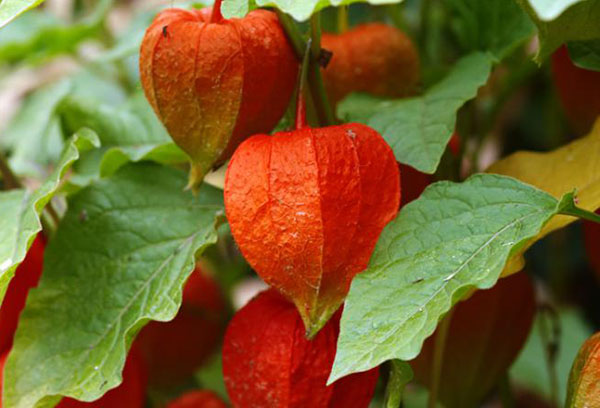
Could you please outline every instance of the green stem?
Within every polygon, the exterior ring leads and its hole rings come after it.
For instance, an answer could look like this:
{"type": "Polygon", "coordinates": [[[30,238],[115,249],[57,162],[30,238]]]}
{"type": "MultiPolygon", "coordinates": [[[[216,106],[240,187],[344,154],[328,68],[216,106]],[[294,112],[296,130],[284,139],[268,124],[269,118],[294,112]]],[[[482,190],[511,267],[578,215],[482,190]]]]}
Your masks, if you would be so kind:
{"type": "Polygon", "coordinates": [[[292,18],[288,15],[276,9],[276,13],[283,28],[292,46],[297,57],[300,61],[303,59],[306,46],[306,43],[303,38],[296,24],[292,18]]]}
{"type": "Polygon", "coordinates": [[[311,18],[310,22],[311,32],[311,61],[308,79],[319,121],[322,126],[332,125],[336,124],[336,120],[326,92],[321,72],[321,68],[318,62],[321,49],[321,30],[320,13],[315,13],[311,18]]]}
{"type": "Polygon", "coordinates": [[[434,351],[432,367],[432,379],[429,391],[428,408],[436,408],[441,378],[441,374],[443,366],[443,360],[446,343],[453,311],[452,308],[442,320],[436,332],[434,347],[434,351]]]}
{"type": "MultiPolygon", "coordinates": [[[[319,121],[320,125],[332,125],[336,123],[335,117],[327,96],[321,73],[320,66],[318,62],[319,55],[321,51],[320,46],[321,33],[320,22],[320,14],[318,13],[312,16],[310,24],[311,28],[311,37],[312,43],[310,47],[311,51],[311,59],[308,74],[308,82],[311,93],[312,99],[319,121]]],[[[287,14],[277,11],[280,22],[297,56],[298,60],[302,60],[304,56],[304,52],[306,48],[306,44],[295,23],[287,14]]]]}
{"type": "Polygon", "coordinates": [[[348,7],[347,5],[343,5],[338,7],[337,22],[337,29],[339,34],[343,34],[344,33],[348,30],[349,26],[348,15],[348,7]]]}
{"type": "Polygon", "coordinates": [[[549,305],[542,305],[540,308],[540,323],[539,327],[540,333],[540,337],[543,343],[545,352],[544,354],[550,383],[550,396],[553,406],[558,406],[558,377],[556,367],[556,359],[558,352],[560,337],[560,324],[555,310],[549,305]],[[553,327],[551,330],[547,324],[547,320],[553,323],[553,327]]]}
{"type": "Polygon", "coordinates": [[[310,26],[312,43],[311,47],[312,57],[314,59],[318,58],[318,55],[320,51],[321,43],[321,21],[320,12],[316,12],[318,13],[313,14],[310,20],[310,26]]]}
{"type": "Polygon", "coordinates": [[[0,173],[2,177],[5,191],[6,190],[14,189],[22,187],[22,185],[19,180],[12,171],[7,161],[5,156],[0,152],[0,173]]]}
{"type": "Polygon", "coordinates": [[[587,220],[596,223],[600,223],[600,215],[590,211],[585,210],[576,206],[571,200],[572,204],[561,210],[559,214],[572,216],[587,220]]]}

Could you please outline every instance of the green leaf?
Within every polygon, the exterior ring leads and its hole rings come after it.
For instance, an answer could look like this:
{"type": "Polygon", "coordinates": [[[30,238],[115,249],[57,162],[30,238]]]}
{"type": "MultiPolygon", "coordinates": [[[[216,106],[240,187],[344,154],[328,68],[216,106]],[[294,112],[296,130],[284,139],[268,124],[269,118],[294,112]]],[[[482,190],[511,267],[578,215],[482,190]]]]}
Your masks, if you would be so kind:
{"type": "Polygon", "coordinates": [[[253,7],[254,3],[259,7],[275,7],[284,12],[290,14],[296,21],[304,21],[310,18],[311,15],[326,7],[335,6],[346,5],[359,2],[364,2],[377,5],[400,3],[403,0],[304,0],[300,1],[282,0],[257,0],[253,1],[245,0],[223,0],[222,8],[222,12],[225,18],[238,17],[243,17],[253,7]]]}
{"type": "Polygon", "coordinates": [[[398,408],[402,406],[402,398],[405,386],[413,379],[413,372],[410,365],[406,362],[398,360],[392,360],[390,363],[390,373],[386,387],[384,408],[398,408]]]}
{"type": "Polygon", "coordinates": [[[77,96],[69,96],[63,100],[58,110],[67,133],[74,132],[83,127],[91,128],[98,134],[103,146],[138,146],[148,144],[162,143],[171,141],[170,137],[158,119],[157,119],[142,93],[137,93],[134,97],[121,106],[112,105],[91,101],[86,98],[77,96]]]}
{"type": "MultiPolygon", "coordinates": [[[[101,24],[112,4],[112,0],[100,0],[92,13],[79,21],[72,24],[66,24],[41,12],[35,11],[26,14],[7,27],[3,29],[0,38],[0,60],[15,62],[22,59],[34,61],[61,53],[71,53],[76,51],[77,47],[82,41],[97,35],[102,28],[101,24]]],[[[0,4],[0,27],[8,22],[2,14],[5,7],[10,7],[18,2],[24,5],[33,1],[3,0],[0,4]]],[[[36,4],[41,2],[36,0],[36,4]]]]}
{"type": "Polygon", "coordinates": [[[565,42],[574,41],[585,41],[600,38],[600,0],[516,0],[530,16],[538,28],[540,45],[535,61],[541,62],[547,58],[553,51],[565,42]]]}
{"type": "Polygon", "coordinates": [[[98,57],[97,62],[104,62],[117,60],[137,54],[139,52],[142,40],[146,30],[153,20],[159,10],[154,8],[151,10],[142,12],[135,15],[132,22],[123,33],[119,35],[116,42],[112,48],[103,53],[98,57]]]}
{"type": "Polygon", "coordinates": [[[0,250],[0,302],[3,298],[8,284],[14,275],[15,269],[23,260],[36,235],[41,229],[41,225],[39,217],[44,207],[56,191],[65,173],[74,161],[78,159],[80,151],[89,149],[99,143],[97,138],[92,132],[83,130],[71,138],[53,172],[43,184],[36,190],[32,192],[23,189],[4,192],[0,193],[0,250]]]}
{"type": "Polygon", "coordinates": [[[182,285],[193,270],[197,253],[217,240],[216,228],[223,218],[222,192],[204,185],[197,198],[185,191],[186,175],[179,170],[148,163],[125,166],[113,177],[101,180],[82,190],[70,199],[69,208],[53,238],[46,249],[44,270],[39,287],[31,292],[17,331],[14,345],[6,366],[3,406],[18,408],[50,405],[63,395],[86,401],[94,400],[120,383],[127,350],[139,329],[150,319],[166,321],[174,317],[181,303],[182,285]]]}
{"type": "MultiPolygon", "coordinates": [[[[57,112],[57,108],[67,95],[76,95],[92,103],[119,104],[126,98],[123,91],[112,82],[86,71],[82,71],[73,77],[50,84],[34,92],[27,97],[21,108],[9,123],[0,138],[0,147],[6,151],[10,151],[10,165],[14,172],[21,175],[26,175],[43,178],[47,167],[57,161],[63,146],[63,132],[57,112]]],[[[81,128],[77,128],[66,136],[70,136],[81,128]]]]}
{"type": "Polygon", "coordinates": [[[535,26],[524,11],[513,1],[499,0],[482,1],[478,0],[451,0],[447,2],[452,16],[450,22],[458,40],[465,52],[480,51],[489,52],[499,61],[506,57],[517,47],[535,34],[535,26]]]}
{"type": "Polygon", "coordinates": [[[62,149],[63,142],[62,134],[57,130],[58,122],[54,114],[56,106],[67,94],[71,88],[69,81],[61,81],[42,88],[28,96],[21,108],[9,123],[0,140],[0,145],[3,150],[9,150],[11,154],[9,163],[14,172],[18,174],[37,174],[42,171],[42,168],[56,161],[62,149]]]}
{"type": "Polygon", "coordinates": [[[107,176],[112,174],[126,163],[147,160],[168,164],[187,162],[187,157],[173,142],[161,123],[157,118],[142,93],[136,93],[124,106],[115,106],[88,101],[87,99],[78,97],[68,97],[64,99],[59,110],[63,123],[64,128],[68,131],[74,131],[82,127],[93,129],[98,135],[102,143],[103,153],[94,152],[83,179],[85,183],[100,176],[107,176]]]}
{"type": "Polygon", "coordinates": [[[0,29],[22,13],[41,4],[45,0],[2,0],[0,3],[0,29]]]}
{"type": "Polygon", "coordinates": [[[368,370],[389,359],[409,360],[417,356],[424,340],[433,333],[440,318],[472,288],[489,288],[495,284],[509,256],[540,231],[544,224],[563,209],[558,200],[546,193],[510,177],[478,173],[462,183],[439,182],[428,187],[420,198],[405,206],[398,217],[388,225],[380,237],[368,268],[354,279],[344,307],[336,356],[329,382],[333,381],[351,373],[368,370]]]}
{"type": "Polygon", "coordinates": [[[574,64],[584,69],[600,71],[600,39],[588,41],[578,41],[567,43],[569,55],[574,64]]]}
{"type": "Polygon", "coordinates": [[[486,83],[492,67],[491,57],[487,54],[475,53],[460,60],[448,75],[441,81],[432,87],[423,96],[394,100],[382,100],[369,95],[359,94],[352,95],[341,103],[338,109],[338,115],[345,120],[365,123],[380,132],[393,150],[398,161],[426,173],[434,173],[449,140],[454,130],[457,110],[467,101],[475,97],[479,88],[486,83]]]}

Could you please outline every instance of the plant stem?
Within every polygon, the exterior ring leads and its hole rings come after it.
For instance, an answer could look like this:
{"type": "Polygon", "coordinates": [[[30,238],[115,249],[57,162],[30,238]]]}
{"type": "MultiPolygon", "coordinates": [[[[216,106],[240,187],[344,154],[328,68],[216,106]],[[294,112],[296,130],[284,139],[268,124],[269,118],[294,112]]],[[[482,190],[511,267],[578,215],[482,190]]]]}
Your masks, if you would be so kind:
{"type": "Polygon", "coordinates": [[[306,43],[306,47],[299,76],[297,90],[296,112],[295,121],[295,129],[298,130],[307,127],[306,112],[306,105],[304,96],[307,78],[307,74],[311,61],[311,52],[312,40],[310,40],[306,43]]]}
{"type": "Polygon", "coordinates": [[[583,209],[578,207],[573,204],[573,205],[569,207],[562,210],[559,214],[572,216],[587,220],[596,223],[600,223],[600,215],[583,209]]]}
{"type": "Polygon", "coordinates": [[[308,80],[320,124],[324,126],[329,125],[334,125],[336,122],[331,105],[330,105],[321,73],[321,68],[318,62],[321,49],[321,30],[320,13],[315,13],[311,18],[310,22],[311,32],[311,60],[308,80]]]}
{"type": "Polygon", "coordinates": [[[437,330],[435,339],[432,372],[433,376],[430,386],[428,404],[428,408],[435,408],[437,405],[437,401],[440,385],[445,347],[453,311],[452,308],[442,320],[437,330]]]}
{"type": "Polygon", "coordinates": [[[276,13],[283,28],[294,50],[297,57],[300,61],[303,59],[306,45],[298,28],[293,19],[286,14],[282,12],[278,9],[275,9],[276,13]]]}
{"type": "Polygon", "coordinates": [[[213,5],[210,23],[218,23],[222,21],[223,17],[221,11],[222,0],[215,0],[213,5]]]}
{"type": "Polygon", "coordinates": [[[337,22],[337,29],[339,34],[341,34],[345,33],[348,29],[349,25],[348,16],[348,7],[347,5],[343,5],[338,7],[337,22]]]}
{"type": "MultiPolygon", "coordinates": [[[[322,77],[320,66],[318,61],[321,50],[320,45],[321,34],[320,21],[320,14],[316,13],[311,18],[311,37],[312,43],[310,47],[311,51],[310,61],[308,73],[308,82],[316,112],[321,125],[332,125],[336,123],[335,117],[327,96],[322,77]]],[[[306,44],[295,23],[287,14],[277,11],[280,22],[299,60],[303,59],[305,54],[306,44]]]]}
{"type": "Polygon", "coordinates": [[[546,364],[548,372],[550,384],[551,401],[554,406],[558,406],[558,378],[556,368],[556,358],[559,350],[560,332],[560,325],[558,317],[555,310],[550,305],[546,304],[540,306],[540,324],[539,326],[540,336],[544,344],[546,364]],[[551,331],[547,325],[547,320],[551,321],[554,324],[551,331]]]}

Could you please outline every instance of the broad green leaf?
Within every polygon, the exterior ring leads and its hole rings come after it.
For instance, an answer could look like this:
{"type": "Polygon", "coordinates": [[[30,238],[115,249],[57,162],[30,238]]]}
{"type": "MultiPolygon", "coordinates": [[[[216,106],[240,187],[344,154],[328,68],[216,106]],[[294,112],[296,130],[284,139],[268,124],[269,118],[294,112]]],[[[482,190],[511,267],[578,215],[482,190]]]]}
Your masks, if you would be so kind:
{"type": "Polygon", "coordinates": [[[3,406],[18,408],[48,406],[64,395],[87,401],[93,400],[120,383],[120,377],[127,351],[136,333],[149,319],[167,321],[174,317],[181,303],[182,286],[194,267],[196,255],[217,239],[216,228],[223,218],[222,192],[204,185],[197,198],[185,191],[186,175],[181,171],[149,163],[125,166],[114,177],[103,179],[82,190],[70,199],[68,209],[55,235],[46,249],[44,270],[39,287],[31,292],[17,331],[14,345],[6,366],[3,406]]]}
{"type": "Polygon", "coordinates": [[[566,195],[560,202],[547,193],[508,177],[478,173],[462,183],[438,182],[428,187],[420,198],[406,205],[395,220],[385,228],[378,242],[368,268],[354,279],[344,307],[336,356],[329,382],[355,372],[365,371],[390,359],[411,360],[418,354],[424,340],[433,333],[440,318],[472,288],[489,288],[495,284],[509,256],[540,231],[544,224],[563,209],[572,198],[572,194],[566,195]]]}
{"type": "Polygon", "coordinates": [[[338,114],[346,121],[353,121],[365,123],[380,132],[393,150],[398,161],[426,173],[434,173],[455,127],[457,110],[466,102],[475,97],[479,88],[486,83],[492,67],[491,56],[481,53],[474,53],[460,60],[448,75],[441,81],[432,87],[423,96],[394,100],[384,100],[363,94],[355,94],[343,101],[338,109],[338,114]]]}
{"type": "Polygon", "coordinates": [[[168,142],[172,140],[141,93],[136,93],[130,100],[120,106],[111,105],[89,100],[78,96],[70,96],[64,99],[58,109],[67,133],[76,131],[82,127],[86,127],[92,129],[98,134],[103,146],[135,146],[168,142]]]}
{"type": "Polygon", "coordinates": [[[59,20],[50,14],[39,11],[32,11],[25,14],[16,20],[9,26],[2,28],[0,39],[0,61],[13,62],[23,58],[33,47],[37,33],[47,30],[60,24],[59,20]]]}
{"type": "Polygon", "coordinates": [[[600,38],[600,0],[516,0],[531,17],[538,29],[540,46],[535,59],[539,62],[545,60],[553,51],[565,42],[574,41],[585,41],[600,38]]]}
{"type": "Polygon", "coordinates": [[[570,368],[581,344],[591,335],[592,331],[580,314],[575,309],[559,310],[558,316],[560,328],[560,335],[555,366],[558,383],[557,390],[552,390],[552,381],[549,375],[545,356],[546,346],[540,333],[541,327],[541,322],[539,314],[528,340],[519,357],[510,370],[510,376],[513,381],[548,399],[556,392],[560,401],[565,401],[567,387],[570,368]]]}
{"type": "Polygon", "coordinates": [[[501,60],[535,33],[535,26],[531,21],[528,16],[514,1],[498,0],[483,1],[477,0],[451,0],[446,2],[451,12],[451,18],[450,23],[462,48],[467,52],[477,51],[490,52],[497,60],[501,60]]]}
{"type": "Polygon", "coordinates": [[[11,168],[18,174],[39,174],[44,167],[56,161],[62,149],[63,141],[54,112],[57,105],[67,94],[71,88],[69,81],[61,81],[42,88],[28,96],[21,108],[10,122],[0,138],[0,145],[2,149],[11,151],[10,162],[11,168]]]}
{"type": "MultiPolygon", "coordinates": [[[[547,192],[558,199],[568,192],[577,190],[577,206],[589,211],[594,211],[600,207],[600,120],[597,120],[589,135],[574,141],[553,151],[545,153],[521,151],[513,154],[493,164],[486,172],[510,176],[537,187],[547,192]]],[[[522,269],[523,263],[521,257],[522,253],[534,243],[548,234],[577,220],[573,217],[560,215],[554,218],[544,226],[540,232],[534,237],[508,262],[503,275],[509,275],[522,269]]]]}
{"type": "Polygon", "coordinates": [[[15,269],[23,260],[36,234],[42,229],[39,217],[44,207],[58,188],[65,173],[71,165],[79,156],[81,150],[86,150],[98,145],[98,140],[92,132],[84,130],[74,135],[65,147],[62,155],[53,172],[43,184],[34,192],[22,189],[0,193],[0,250],[0,303],[3,298],[8,284],[14,275],[15,269]]]}
{"type": "MultiPolygon", "coordinates": [[[[41,12],[35,11],[26,14],[7,27],[2,29],[2,34],[0,38],[0,60],[14,62],[23,59],[34,61],[57,54],[74,52],[82,41],[95,36],[100,32],[102,22],[112,4],[112,0],[100,0],[93,13],[79,21],[72,24],[66,24],[41,12]]],[[[8,7],[12,4],[19,2],[19,0],[1,0],[0,5],[0,28],[7,22],[2,15],[3,7],[8,7]]],[[[33,2],[21,0],[21,4],[33,2]]]]}
{"type": "MultiPolygon", "coordinates": [[[[53,83],[39,89],[28,96],[20,109],[0,136],[0,147],[4,150],[11,152],[10,159],[11,168],[18,174],[34,176],[40,178],[44,177],[47,166],[57,161],[63,146],[63,130],[57,108],[67,95],[76,95],[80,98],[84,98],[90,103],[120,104],[125,98],[122,89],[110,81],[86,71],[82,71],[73,77],[53,83]]],[[[65,136],[71,136],[78,128],[65,136]]]]}
{"type": "Polygon", "coordinates": [[[121,167],[129,162],[150,161],[166,164],[172,164],[183,163],[187,161],[187,155],[172,142],[166,142],[161,144],[151,144],[136,146],[113,147],[108,149],[101,162],[100,167],[100,176],[105,177],[113,174],[121,167]]]}
{"type": "Polygon", "coordinates": [[[222,7],[222,12],[225,18],[238,17],[242,17],[255,5],[259,7],[275,7],[284,12],[291,15],[296,21],[304,21],[310,18],[311,15],[324,8],[330,6],[336,7],[342,5],[346,5],[358,2],[365,2],[376,5],[399,3],[403,0],[304,0],[300,1],[288,0],[223,0],[222,7]]]}
{"type": "Polygon", "coordinates": [[[22,13],[41,4],[45,0],[2,0],[0,3],[0,29],[22,13]]]}
{"type": "Polygon", "coordinates": [[[102,143],[104,153],[91,152],[91,162],[86,170],[84,179],[88,181],[99,176],[106,176],[113,173],[126,163],[147,160],[163,163],[181,163],[187,161],[187,156],[175,145],[141,93],[137,93],[122,106],[114,106],[89,101],[83,98],[75,97],[68,97],[64,99],[59,110],[63,123],[64,128],[68,131],[74,131],[82,127],[93,129],[98,135],[102,143]]]}
{"type": "Polygon", "coordinates": [[[600,38],[595,40],[587,41],[577,41],[568,43],[568,47],[569,55],[574,64],[582,68],[590,70],[600,71],[600,38]]]}
{"type": "Polygon", "coordinates": [[[398,408],[402,406],[402,399],[405,387],[413,378],[413,373],[410,365],[404,361],[396,360],[392,360],[390,363],[390,372],[386,387],[384,408],[398,408]]]}

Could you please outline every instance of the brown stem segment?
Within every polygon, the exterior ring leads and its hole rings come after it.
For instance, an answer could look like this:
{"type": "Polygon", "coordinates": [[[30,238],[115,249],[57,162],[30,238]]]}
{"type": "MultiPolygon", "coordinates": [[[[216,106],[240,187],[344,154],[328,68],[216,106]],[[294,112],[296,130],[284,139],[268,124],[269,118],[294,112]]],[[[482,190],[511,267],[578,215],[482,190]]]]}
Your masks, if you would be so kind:
{"type": "Polygon", "coordinates": [[[221,12],[221,8],[222,0],[215,0],[213,5],[211,17],[210,22],[213,23],[218,23],[222,21],[223,17],[221,12]]]}

